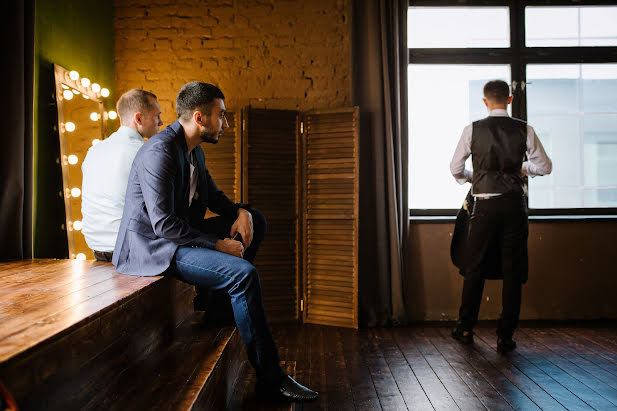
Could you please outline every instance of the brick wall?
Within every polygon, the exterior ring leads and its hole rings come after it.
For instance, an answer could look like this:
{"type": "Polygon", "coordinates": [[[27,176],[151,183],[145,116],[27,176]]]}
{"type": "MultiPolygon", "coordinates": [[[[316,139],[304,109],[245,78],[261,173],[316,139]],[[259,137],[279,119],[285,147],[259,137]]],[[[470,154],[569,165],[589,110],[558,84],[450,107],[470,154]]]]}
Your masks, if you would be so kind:
{"type": "Polygon", "coordinates": [[[134,87],[153,91],[159,98],[163,112],[163,121],[167,124],[175,120],[175,98],[180,87],[187,82],[197,80],[218,84],[226,96],[226,105],[230,112],[249,104],[255,107],[304,110],[349,106],[351,102],[350,81],[350,0],[115,0],[115,84],[116,96],[134,87]]]}

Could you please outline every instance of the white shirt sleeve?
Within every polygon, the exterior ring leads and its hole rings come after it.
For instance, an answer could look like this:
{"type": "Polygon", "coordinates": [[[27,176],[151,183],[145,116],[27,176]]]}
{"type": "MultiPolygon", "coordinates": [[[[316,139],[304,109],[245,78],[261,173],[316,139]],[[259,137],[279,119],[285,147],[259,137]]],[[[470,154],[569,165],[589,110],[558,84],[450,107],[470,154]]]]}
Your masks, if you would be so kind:
{"type": "Polygon", "coordinates": [[[550,174],[552,170],[552,162],[546,153],[532,126],[527,125],[527,153],[528,161],[523,162],[522,169],[528,177],[533,177],[543,175],[550,174]]]}
{"type": "Polygon", "coordinates": [[[472,124],[469,124],[463,131],[450,164],[450,170],[455,179],[459,184],[463,184],[467,182],[472,182],[473,171],[465,168],[465,163],[467,159],[471,154],[472,124]]]}

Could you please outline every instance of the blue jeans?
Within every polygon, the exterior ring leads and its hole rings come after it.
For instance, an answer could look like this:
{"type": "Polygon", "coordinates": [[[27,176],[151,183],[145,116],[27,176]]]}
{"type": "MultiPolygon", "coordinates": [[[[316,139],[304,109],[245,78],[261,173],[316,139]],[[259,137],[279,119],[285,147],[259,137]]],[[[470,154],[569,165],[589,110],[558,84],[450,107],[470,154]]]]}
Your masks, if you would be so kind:
{"type": "MultiPolygon", "coordinates": [[[[199,288],[204,288],[229,295],[237,327],[246,349],[249,360],[255,369],[259,380],[276,385],[285,374],[280,366],[278,353],[268,325],[263,306],[260,279],[257,271],[252,262],[265,235],[266,229],[266,221],[262,213],[254,209],[250,211],[253,218],[254,236],[252,244],[244,253],[244,259],[236,257],[211,249],[180,246],[176,252],[172,265],[172,271],[177,278],[199,288]]],[[[233,222],[222,217],[215,217],[203,221],[200,231],[215,233],[221,238],[228,237],[230,228],[233,222]]]]}

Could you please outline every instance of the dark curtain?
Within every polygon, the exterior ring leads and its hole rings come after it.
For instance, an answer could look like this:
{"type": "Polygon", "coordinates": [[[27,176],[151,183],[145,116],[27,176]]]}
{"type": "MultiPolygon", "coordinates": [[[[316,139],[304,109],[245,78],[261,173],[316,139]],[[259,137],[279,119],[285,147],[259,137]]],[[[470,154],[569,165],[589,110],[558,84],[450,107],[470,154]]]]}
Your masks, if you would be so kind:
{"type": "Polygon", "coordinates": [[[9,13],[3,24],[2,46],[4,62],[4,95],[2,99],[2,116],[3,120],[2,145],[0,152],[0,171],[2,188],[0,192],[0,260],[32,258],[32,204],[33,128],[34,48],[34,0],[8,1],[4,7],[9,13]]]}
{"type": "Polygon", "coordinates": [[[360,321],[363,326],[402,325],[407,322],[406,308],[404,298],[404,280],[407,274],[408,210],[407,171],[408,153],[407,98],[407,81],[408,53],[406,44],[408,0],[355,0],[353,5],[352,26],[352,101],[361,109],[360,132],[360,257],[359,285],[360,321]]]}

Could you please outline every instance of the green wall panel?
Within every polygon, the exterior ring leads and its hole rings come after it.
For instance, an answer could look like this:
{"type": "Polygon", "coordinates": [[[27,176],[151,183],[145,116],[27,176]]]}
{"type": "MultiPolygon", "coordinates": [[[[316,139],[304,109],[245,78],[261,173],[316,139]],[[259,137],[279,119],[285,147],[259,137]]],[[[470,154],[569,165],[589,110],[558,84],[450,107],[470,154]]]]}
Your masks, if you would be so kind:
{"type": "Polygon", "coordinates": [[[34,194],[33,199],[34,257],[68,258],[68,250],[65,232],[63,226],[65,219],[63,199],[61,195],[62,184],[57,124],[57,114],[55,102],[53,64],[58,64],[70,70],[76,70],[83,76],[109,89],[112,93],[106,100],[106,108],[111,109],[114,101],[114,46],[113,1],[43,0],[36,0],[35,9],[35,79],[34,102],[34,194]]]}

